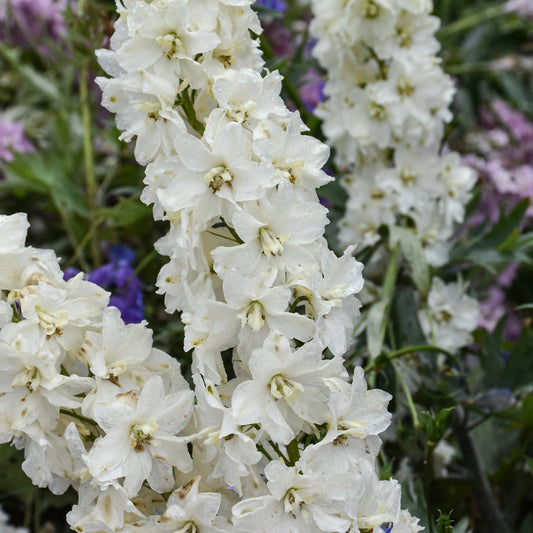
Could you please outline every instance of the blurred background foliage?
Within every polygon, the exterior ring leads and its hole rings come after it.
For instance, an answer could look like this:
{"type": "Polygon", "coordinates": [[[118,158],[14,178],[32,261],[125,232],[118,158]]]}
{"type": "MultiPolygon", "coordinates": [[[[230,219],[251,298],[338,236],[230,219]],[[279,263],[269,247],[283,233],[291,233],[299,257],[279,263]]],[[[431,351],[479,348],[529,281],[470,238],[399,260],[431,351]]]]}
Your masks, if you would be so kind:
{"type": "MultiPolygon", "coordinates": [[[[533,333],[531,329],[533,293],[532,233],[533,157],[533,2],[513,2],[524,6],[522,12],[509,11],[510,2],[434,0],[434,13],[441,18],[442,67],[454,78],[457,87],[453,121],[447,127],[445,143],[479,171],[479,179],[464,227],[458,228],[450,263],[431,273],[453,280],[458,274],[470,284],[470,293],[481,301],[483,320],[475,333],[475,342],[455,357],[427,346],[418,322],[413,281],[403,266],[409,260],[399,253],[389,289],[390,304],[383,323],[383,341],[371,358],[365,335],[359,335],[346,361],[366,367],[368,383],[392,393],[393,424],[385,435],[379,463],[381,476],[401,479],[405,504],[430,533],[472,532],[533,533],[533,333]]],[[[183,352],[183,327],[177,316],[166,315],[162,297],[155,293],[155,279],[165,260],[154,252],[153,243],[166,231],[163,224],[153,222],[151,210],[139,201],[144,170],[133,159],[133,146],[121,142],[113,118],[100,105],[100,92],[93,79],[102,74],[93,50],[108,46],[116,4],[110,0],[8,0],[0,4],[0,213],[29,212],[31,245],[55,249],[65,269],[82,270],[112,291],[124,314],[134,307],[153,329],[155,345],[178,358],[187,373],[191,355],[183,352]]],[[[313,43],[308,32],[310,13],[305,1],[262,1],[256,6],[265,30],[260,39],[268,69],[278,69],[286,77],[282,96],[302,115],[312,134],[322,139],[319,120],[312,113],[320,99],[324,75],[311,55],[313,43]]],[[[32,486],[19,467],[23,459],[13,447],[0,445],[0,505],[16,524],[37,532],[69,531],[63,516],[77,499],[73,490],[59,497],[32,486]]],[[[337,181],[318,191],[332,218],[326,234],[335,249],[336,221],[342,216],[346,194],[337,181]]],[[[336,174],[332,161],[327,171],[336,174]]]]}

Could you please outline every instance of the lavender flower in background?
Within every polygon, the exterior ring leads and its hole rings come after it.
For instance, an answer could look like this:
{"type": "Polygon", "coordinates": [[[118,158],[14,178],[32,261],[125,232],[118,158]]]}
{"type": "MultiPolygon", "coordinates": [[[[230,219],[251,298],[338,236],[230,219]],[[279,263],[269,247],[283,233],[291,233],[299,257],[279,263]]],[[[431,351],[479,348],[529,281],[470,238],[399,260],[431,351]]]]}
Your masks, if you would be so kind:
{"type": "Polygon", "coordinates": [[[487,185],[483,190],[479,212],[470,223],[476,225],[485,221],[494,222],[498,219],[501,207],[511,207],[524,198],[530,198],[530,205],[527,212],[529,218],[533,217],[533,123],[522,113],[510,107],[508,103],[501,100],[494,100],[489,108],[482,112],[480,120],[481,131],[468,136],[469,151],[478,153],[466,156],[463,161],[470,166],[476,169],[487,185]]]}
{"type": "Polygon", "coordinates": [[[269,17],[268,20],[263,21],[263,31],[266,38],[271,47],[273,54],[277,57],[284,57],[291,56],[295,50],[295,47],[292,41],[292,35],[290,30],[284,26],[282,21],[278,18],[269,17]]]}
{"type": "MultiPolygon", "coordinates": [[[[35,42],[36,38],[40,42],[43,38],[58,39],[67,33],[63,14],[69,0],[0,0],[0,41],[11,44],[22,46],[35,42]]],[[[49,50],[41,43],[37,47],[41,53],[45,53],[49,50]]]]}
{"type": "Polygon", "coordinates": [[[490,287],[486,290],[484,299],[480,299],[480,316],[478,326],[492,332],[503,317],[507,317],[503,331],[503,337],[507,340],[514,342],[518,341],[522,331],[523,326],[519,317],[513,310],[513,306],[507,299],[506,291],[512,284],[518,272],[520,264],[517,262],[512,262],[502,271],[495,281],[495,284],[490,287]]]}
{"type": "Polygon", "coordinates": [[[31,152],[33,148],[32,144],[25,138],[23,131],[24,128],[22,123],[3,119],[0,119],[0,159],[8,162],[13,161],[15,153],[24,153],[31,152]]]}
{"type": "MultiPolygon", "coordinates": [[[[122,318],[126,324],[141,322],[144,318],[143,297],[141,289],[141,281],[136,275],[132,267],[136,254],[128,247],[121,245],[116,245],[110,250],[109,255],[110,262],[92,271],[86,279],[112,292],[109,305],[117,307],[121,312],[122,318]]],[[[67,280],[77,274],[80,270],[70,267],[65,269],[64,273],[67,280]]]]}
{"type": "Polygon", "coordinates": [[[299,93],[302,100],[308,111],[312,112],[317,105],[324,100],[324,85],[325,83],[323,77],[314,69],[306,73],[300,80],[301,85],[299,89],[299,93]]]}
{"type": "Polygon", "coordinates": [[[504,11],[509,12],[513,12],[524,17],[533,17],[533,0],[510,0],[505,3],[503,7],[504,11]]]}

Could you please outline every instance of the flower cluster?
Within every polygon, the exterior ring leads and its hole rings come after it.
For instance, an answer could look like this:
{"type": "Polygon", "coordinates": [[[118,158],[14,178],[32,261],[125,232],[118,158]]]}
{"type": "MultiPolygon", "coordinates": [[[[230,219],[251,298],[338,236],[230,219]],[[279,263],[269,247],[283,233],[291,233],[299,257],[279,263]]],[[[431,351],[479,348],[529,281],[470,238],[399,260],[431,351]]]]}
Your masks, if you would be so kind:
{"type": "Polygon", "coordinates": [[[309,342],[298,348],[281,333],[271,332],[261,347],[252,351],[246,375],[217,387],[197,373],[194,393],[180,374],[179,363],[151,345],[151,332],[144,323],[125,325],[117,308],[107,306],[109,294],[79,275],[65,281],[54,252],[24,246],[28,224],[24,215],[0,216],[0,289],[0,343],[2,351],[0,390],[0,442],[11,442],[25,453],[23,469],[35,484],[60,495],[71,485],[79,494],[79,502],[66,517],[74,530],[87,532],[202,531],[217,533],[224,531],[299,532],[382,530],[403,533],[418,531],[417,521],[400,508],[400,487],[394,480],[380,481],[373,466],[381,443],[377,435],[389,425],[388,394],[380,390],[367,391],[362,369],[357,368],[350,385],[339,357],[324,361],[318,343],[309,342]]]}
{"type": "MultiPolygon", "coordinates": [[[[477,170],[484,181],[480,207],[477,213],[469,220],[469,224],[493,224],[498,220],[501,208],[514,206],[520,199],[527,198],[533,201],[533,124],[526,116],[503,101],[497,99],[492,101],[490,107],[482,110],[480,120],[481,129],[477,132],[471,133],[467,138],[469,154],[463,158],[464,162],[477,170]]],[[[530,202],[527,212],[528,218],[533,217],[533,206],[530,202]]]]}
{"type": "MultiPolygon", "coordinates": [[[[166,0],[150,2],[130,0],[119,4],[119,16],[109,50],[99,52],[100,62],[112,79],[99,79],[105,107],[117,114],[117,124],[126,140],[136,137],[135,154],[140,164],[147,164],[143,201],[154,204],[154,218],[170,222],[170,232],[155,244],[158,252],[171,258],[157,277],[169,313],[179,309],[185,324],[185,348],[193,350],[193,376],[196,398],[193,415],[187,429],[193,465],[177,465],[176,485],[182,484],[159,509],[147,506],[143,525],[151,531],[275,531],[290,532],[379,530],[399,532],[418,531],[417,521],[400,508],[400,487],[395,481],[380,481],[374,469],[380,434],[390,422],[386,407],[390,396],[382,391],[367,391],[362,369],[358,368],[350,382],[341,357],[348,347],[360,304],[354,295],[362,289],[361,265],[352,258],[352,246],[339,258],[329,250],[323,235],[327,218],[315,189],[330,180],[321,168],[329,156],[327,147],[308,135],[298,114],[290,112],[280,98],[281,78],[277,72],[262,74],[263,62],[250,32],[260,33],[259,21],[246,0],[209,0],[205,2],[166,0]]],[[[144,435],[153,428],[147,424],[139,428],[139,446],[148,448],[144,435]]],[[[108,477],[129,475],[110,464],[108,477]]],[[[125,481],[132,494],[139,484],[125,481]]],[[[146,479],[152,489],[162,492],[150,479],[146,479]]]]}
{"type": "Polygon", "coordinates": [[[453,352],[459,347],[466,346],[473,341],[471,333],[476,329],[480,313],[478,302],[466,294],[466,289],[461,281],[445,284],[439,277],[433,277],[432,284],[427,300],[427,308],[418,312],[419,320],[426,337],[436,345],[446,350],[453,352]]]}
{"type": "MultiPolygon", "coordinates": [[[[349,195],[344,216],[340,223],[339,241],[344,244],[375,245],[381,242],[384,226],[388,227],[391,242],[404,239],[403,247],[418,248],[429,265],[440,266],[448,261],[450,241],[456,224],[463,222],[465,207],[476,179],[474,171],[462,165],[459,154],[440,150],[444,125],[452,117],[448,108],[454,93],[451,80],[442,70],[436,55],[439,45],[434,35],[440,21],[430,14],[432,2],[409,0],[314,0],[313,5],[315,17],[310,30],[319,39],[313,52],[329,76],[324,91],[326,99],[314,112],[323,120],[323,129],[329,142],[335,149],[335,162],[343,174],[343,184],[349,195]]],[[[445,342],[452,352],[465,345],[477,323],[476,302],[465,295],[472,309],[472,319],[461,325],[472,329],[445,342]]],[[[424,328],[430,339],[438,340],[443,337],[435,333],[443,324],[437,321],[424,328]]],[[[436,279],[433,291],[443,290],[457,295],[459,288],[464,291],[462,284],[453,284],[445,290],[436,279]]],[[[423,316],[432,317],[431,302],[423,316]]]]}
{"type": "Polygon", "coordinates": [[[69,523],[79,531],[116,531],[123,525],[126,515],[142,517],[142,513],[130,500],[147,480],[153,490],[166,491],[173,487],[173,467],[187,472],[192,466],[185,439],[177,435],[184,429],[192,415],[194,394],[180,373],[179,364],[168,355],[152,347],[151,332],[143,324],[125,325],[117,308],[108,307],[109,293],[83,278],[82,273],[66,281],[53,251],[35,249],[24,245],[28,224],[25,215],[0,216],[0,343],[2,351],[0,390],[0,442],[12,442],[26,454],[22,469],[37,486],[49,488],[55,494],[63,493],[71,484],[78,492],[80,500],[69,515],[69,523]]]}
{"type": "Polygon", "coordinates": [[[326,101],[318,107],[316,114],[323,119],[323,129],[331,146],[336,149],[336,163],[345,172],[344,185],[350,195],[339,235],[341,242],[373,245],[380,240],[379,227],[397,225],[410,228],[422,245],[429,263],[438,267],[447,261],[449,241],[455,224],[463,221],[465,204],[476,177],[469,168],[462,166],[458,154],[440,152],[444,123],[451,119],[449,108],[454,92],[450,78],[443,73],[436,56],[439,46],[434,36],[440,20],[430,14],[431,4],[430,0],[353,0],[347,3],[340,0],[317,0],[312,4],[316,16],[310,29],[319,40],[313,52],[327,72],[328,78],[325,88],[326,101]]]}

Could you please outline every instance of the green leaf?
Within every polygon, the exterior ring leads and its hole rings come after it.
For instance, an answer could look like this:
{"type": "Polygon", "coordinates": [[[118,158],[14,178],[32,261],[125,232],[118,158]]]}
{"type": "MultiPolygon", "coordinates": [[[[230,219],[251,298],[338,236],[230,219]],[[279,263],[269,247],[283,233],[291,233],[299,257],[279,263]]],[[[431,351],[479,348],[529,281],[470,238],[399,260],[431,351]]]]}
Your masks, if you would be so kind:
{"type": "Polygon", "coordinates": [[[127,198],[121,197],[116,205],[111,207],[101,208],[96,211],[97,215],[113,220],[118,227],[128,227],[138,222],[143,219],[151,219],[151,208],[141,203],[137,197],[133,197],[127,198]]]}
{"type": "Polygon", "coordinates": [[[386,329],[387,318],[390,300],[388,299],[384,299],[373,304],[368,313],[366,329],[367,343],[368,349],[370,354],[373,359],[379,356],[381,352],[386,329]]]}
{"type": "Polygon", "coordinates": [[[512,407],[504,411],[499,412],[498,416],[506,419],[510,421],[510,428],[533,428],[533,392],[531,392],[522,400],[512,407]]]}
{"type": "Polygon", "coordinates": [[[7,174],[8,178],[17,182],[17,186],[22,185],[30,190],[49,195],[58,210],[65,209],[70,212],[76,213],[84,217],[89,216],[84,197],[72,179],[63,173],[61,161],[56,157],[52,156],[45,158],[40,154],[36,153],[29,155],[19,155],[7,167],[7,174]]]}
{"type": "Polygon", "coordinates": [[[395,328],[395,336],[398,346],[415,346],[424,344],[426,340],[418,319],[418,308],[415,297],[415,290],[411,287],[401,287],[396,290],[392,306],[392,322],[395,328]]]}
{"type": "MultiPolygon", "coordinates": [[[[521,387],[533,383],[533,366],[531,363],[531,354],[533,343],[533,332],[529,329],[524,329],[520,338],[509,354],[507,361],[504,365],[502,370],[498,377],[498,386],[505,386],[511,389],[516,390],[521,387]]],[[[504,350],[500,350],[500,354],[504,350]]]]}
{"type": "Polygon", "coordinates": [[[525,304],[515,307],[515,310],[520,310],[533,309],[533,303],[527,303],[529,304],[525,304]]]}
{"type": "Polygon", "coordinates": [[[533,530],[533,514],[529,514],[523,522],[520,529],[518,533],[531,533],[533,530]]]}
{"type": "Polygon", "coordinates": [[[4,45],[0,44],[0,54],[10,65],[13,69],[40,92],[50,99],[59,102],[63,100],[59,89],[52,81],[49,76],[40,73],[27,64],[22,61],[20,57],[20,50],[16,49],[12,49],[4,45]]]}
{"type": "Polygon", "coordinates": [[[529,199],[523,199],[512,209],[510,213],[506,215],[502,213],[500,218],[491,231],[481,237],[478,241],[474,243],[473,249],[494,249],[505,243],[505,242],[517,228],[524,216],[529,205],[529,199]]]}
{"type": "Polygon", "coordinates": [[[381,353],[389,318],[390,306],[394,292],[398,269],[398,246],[396,246],[390,257],[384,281],[381,300],[372,305],[368,314],[367,321],[367,343],[369,352],[372,358],[376,358],[381,353]]]}
{"type": "Polygon", "coordinates": [[[392,244],[400,243],[402,253],[409,264],[411,269],[411,277],[423,298],[428,294],[430,286],[430,274],[429,269],[421,243],[413,231],[408,229],[394,226],[390,230],[390,239],[392,244]]]}
{"type": "Polygon", "coordinates": [[[440,410],[435,417],[432,412],[425,412],[421,413],[420,419],[423,427],[426,432],[427,436],[429,442],[436,444],[441,440],[444,435],[450,417],[455,408],[454,407],[451,407],[440,410]]]}
{"type": "Polygon", "coordinates": [[[505,364],[502,345],[503,339],[503,330],[505,323],[505,319],[501,319],[492,333],[482,329],[480,346],[482,346],[483,350],[480,361],[485,377],[484,381],[488,388],[506,385],[500,381],[505,369],[505,364]]]}

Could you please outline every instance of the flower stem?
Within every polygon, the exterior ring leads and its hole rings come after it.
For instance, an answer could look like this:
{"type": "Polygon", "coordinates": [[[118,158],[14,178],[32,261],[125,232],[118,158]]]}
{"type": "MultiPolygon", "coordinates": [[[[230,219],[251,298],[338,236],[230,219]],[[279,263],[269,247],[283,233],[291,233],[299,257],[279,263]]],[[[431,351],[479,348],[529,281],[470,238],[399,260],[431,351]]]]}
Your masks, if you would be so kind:
{"type": "Polygon", "coordinates": [[[395,373],[400,383],[406,398],[409,409],[413,420],[413,424],[415,431],[419,429],[420,425],[419,419],[413,399],[411,393],[403,375],[400,369],[395,366],[395,373]]]}
{"type": "Polygon", "coordinates": [[[500,4],[495,6],[491,6],[480,12],[476,12],[466,16],[443,27],[436,33],[438,38],[446,37],[455,33],[463,32],[485,21],[502,16],[506,14],[500,4]]]}
{"type": "MultiPolygon", "coordinates": [[[[89,96],[89,58],[87,57],[81,61],[80,80],[80,101],[83,130],[83,155],[87,198],[87,202],[89,213],[89,229],[91,245],[91,253],[94,266],[98,267],[101,263],[98,241],[95,213],[97,190],[97,186],[94,165],[94,153],[92,141],[91,122],[91,112],[89,96]]],[[[84,17],[86,6],[86,0],[79,0],[78,11],[80,17],[84,17]]]]}
{"type": "Polygon", "coordinates": [[[472,494],[481,514],[483,522],[481,530],[485,531],[497,531],[500,533],[511,533],[493,492],[488,479],[484,471],[479,453],[471,436],[467,429],[467,415],[461,405],[457,406],[456,422],[454,426],[454,433],[463,456],[464,462],[468,469],[471,484],[472,494]]]}

